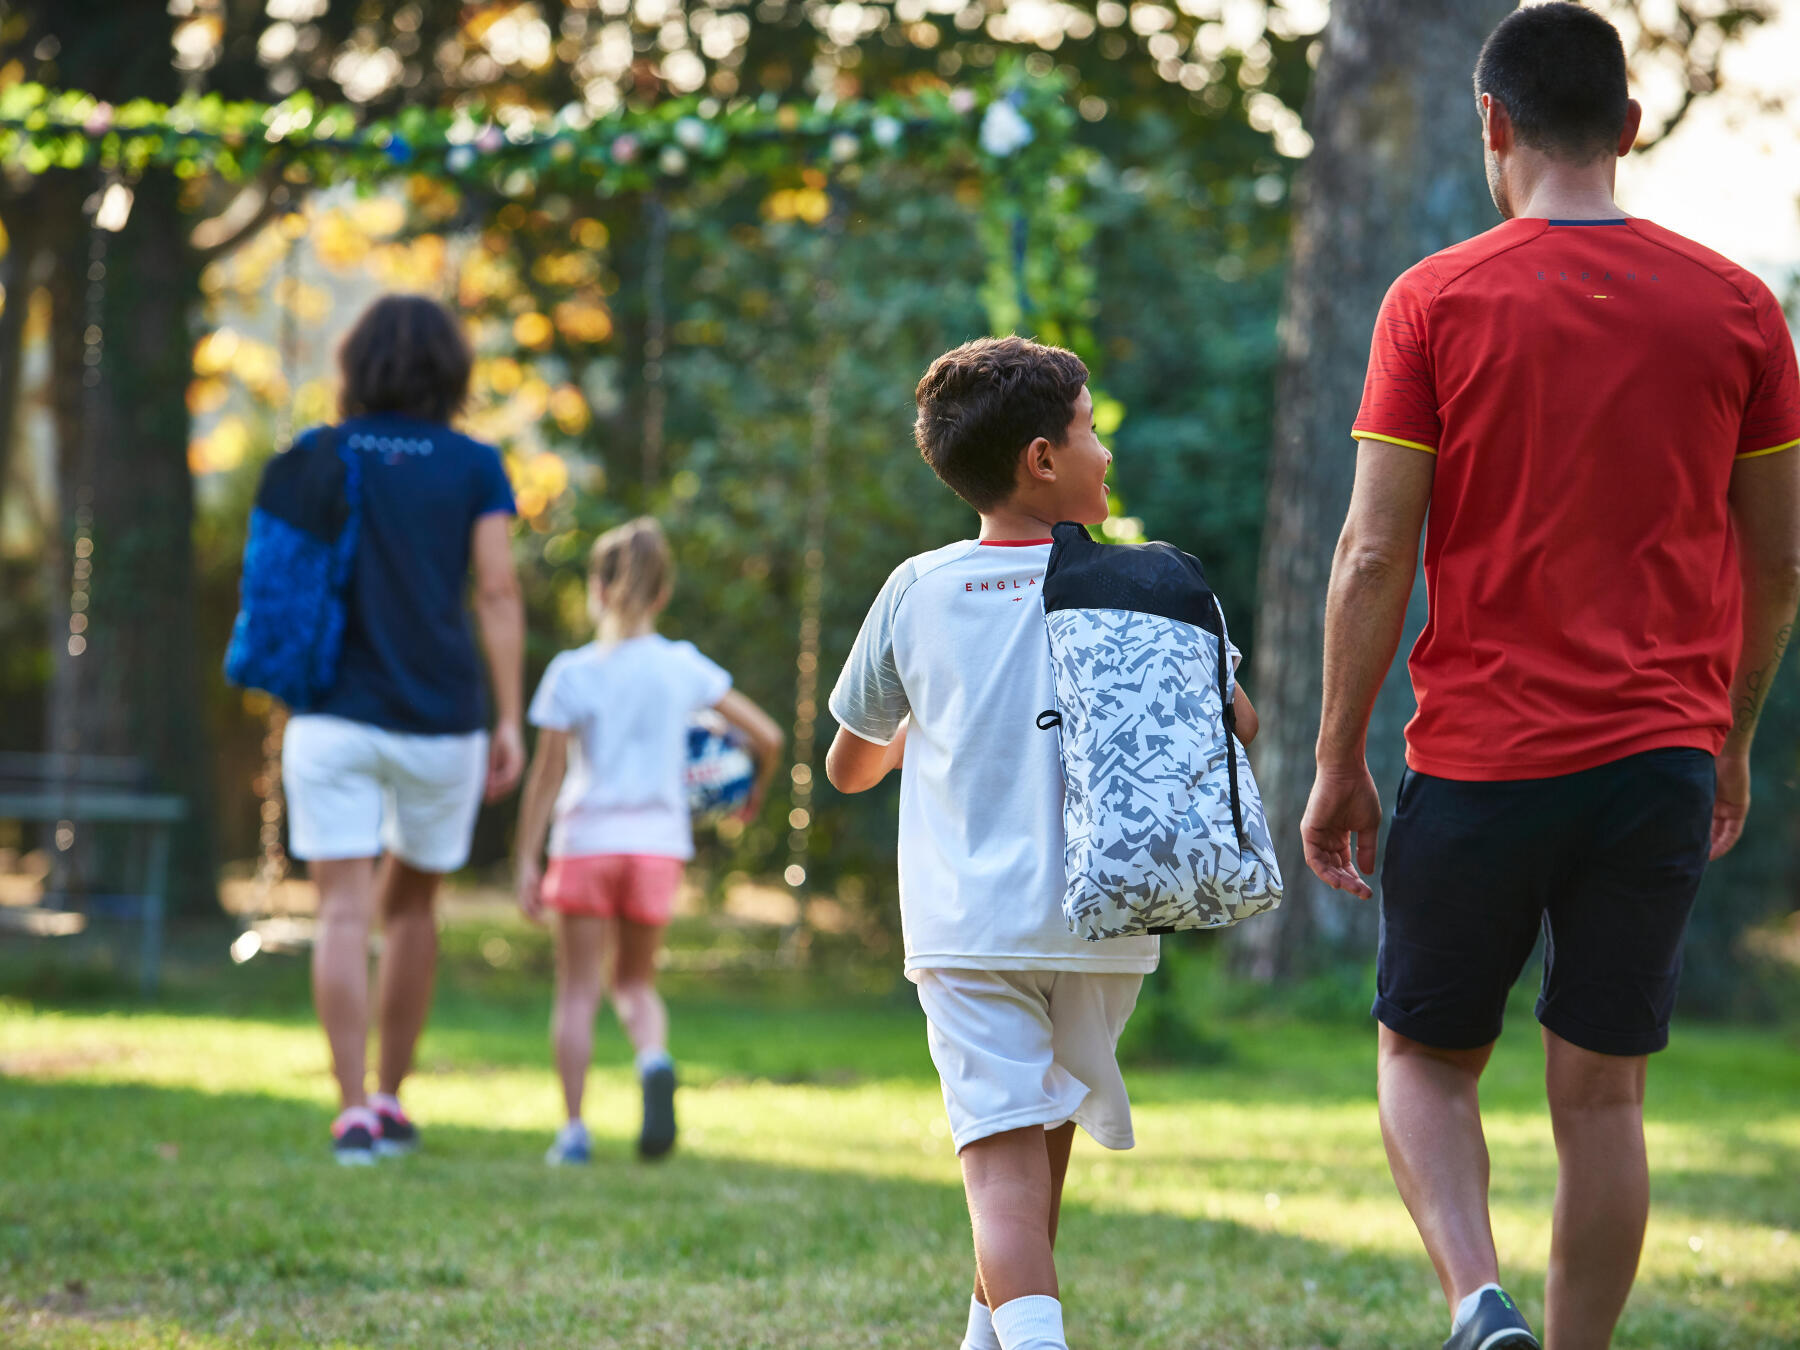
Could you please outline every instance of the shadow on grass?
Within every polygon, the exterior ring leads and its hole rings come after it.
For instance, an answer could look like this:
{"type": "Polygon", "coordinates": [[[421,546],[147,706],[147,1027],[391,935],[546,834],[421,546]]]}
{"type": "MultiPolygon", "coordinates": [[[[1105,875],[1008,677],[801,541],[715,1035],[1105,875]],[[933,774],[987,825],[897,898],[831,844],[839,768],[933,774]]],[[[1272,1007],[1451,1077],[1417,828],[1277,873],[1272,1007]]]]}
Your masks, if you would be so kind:
{"type": "MultiPolygon", "coordinates": [[[[970,1262],[962,1197],[947,1159],[942,1183],[781,1166],[692,1152],[646,1167],[606,1142],[591,1169],[545,1169],[536,1132],[448,1127],[432,1129],[426,1154],[368,1169],[337,1169],[323,1155],[325,1110],[285,1098],[148,1087],[42,1083],[0,1079],[0,1126],[7,1162],[0,1188],[0,1340],[27,1345],[163,1345],[180,1333],[223,1344],[296,1345],[341,1340],[368,1346],[951,1346],[959,1334],[970,1262]]],[[[1399,1344],[1435,1345],[1442,1334],[1424,1259],[1276,1234],[1235,1223],[1119,1211],[1101,1201],[1069,1204],[1059,1258],[1077,1345],[1215,1350],[1386,1350],[1399,1344]]],[[[1791,1348],[1795,1292],[1749,1283],[1703,1306],[1688,1286],[1641,1288],[1622,1344],[1680,1350],[1791,1348]]],[[[1531,1308],[1542,1286],[1518,1288],[1531,1308]]]]}

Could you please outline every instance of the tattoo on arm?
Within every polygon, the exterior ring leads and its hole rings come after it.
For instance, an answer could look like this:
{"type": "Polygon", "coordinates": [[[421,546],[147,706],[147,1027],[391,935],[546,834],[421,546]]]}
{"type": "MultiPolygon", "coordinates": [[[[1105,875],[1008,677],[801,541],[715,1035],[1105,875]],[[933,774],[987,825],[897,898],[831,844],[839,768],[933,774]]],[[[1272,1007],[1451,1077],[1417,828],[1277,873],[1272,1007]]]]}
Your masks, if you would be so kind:
{"type": "Polygon", "coordinates": [[[1756,725],[1766,701],[1774,672],[1778,668],[1792,635],[1793,624],[1789,623],[1780,628],[1775,636],[1773,652],[1768,663],[1745,676],[1743,692],[1734,708],[1734,730],[1745,733],[1752,731],[1756,725]]]}

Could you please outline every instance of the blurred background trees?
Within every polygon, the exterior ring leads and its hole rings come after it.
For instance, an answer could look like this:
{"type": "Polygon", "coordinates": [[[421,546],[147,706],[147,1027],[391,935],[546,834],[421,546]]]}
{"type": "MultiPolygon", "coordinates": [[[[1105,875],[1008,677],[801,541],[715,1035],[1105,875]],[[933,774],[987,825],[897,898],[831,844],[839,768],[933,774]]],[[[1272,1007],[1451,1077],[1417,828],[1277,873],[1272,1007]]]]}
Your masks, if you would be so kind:
{"type": "MultiPolygon", "coordinates": [[[[0,313],[0,746],[136,753],[201,807],[178,859],[183,904],[211,912],[220,868],[238,872],[257,849],[264,708],[218,678],[250,491],[278,435],[334,415],[332,342],[378,288],[444,297],[467,316],[479,353],[470,429],[503,445],[522,509],[516,547],[532,611],[530,673],[584,634],[582,567],[594,533],[644,509],[664,518],[684,571],[668,624],[729,666],[750,694],[793,721],[803,674],[827,690],[870,597],[896,560],[969,528],[909,445],[911,387],[931,355],[988,327],[982,184],[820,158],[770,180],[743,176],[607,198],[466,191],[415,173],[370,196],[262,178],[239,184],[148,175],[92,286],[91,175],[0,173],[5,303],[0,313]],[[797,668],[809,506],[802,489],[816,446],[829,475],[819,653],[811,672],[797,668]],[[85,384],[96,312],[105,347],[99,391],[85,384]],[[114,654],[103,664],[70,657],[74,638],[114,654]]],[[[113,102],[194,92],[270,100],[302,90],[376,114],[480,101],[503,132],[511,109],[605,113],[680,98],[819,102],[957,84],[1006,60],[1068,80],[1092,163],[1079,214],[1059,218],[1079,246],[1086,313],[1056,314],[1057,277],[1031,278],[1018,326],[1061,325],[1091,363],[1124,511],[1115,537],[1165,537],[1202,556],[1231,613],[1269,729],[1259,753],[1277,817],[1297,821],[1317,711],[1318,581],[1346,501],[1353,450],[1347,436],[1376,302],[1389,279],[1415,258],[1490,222],[1466,83],[1479,37],[1506,6],[1382,0],[1171,0],[1171,4],[1000,0],[698,4],[687,0],[174,0],[164,5],[0,3],[0,78],[87,89],[113,102]],[[1297,170],[1309,184],[1298,216],[1289,207],[1297,170]]],[[[846,800],[821,789],[808,811],[783,799],[753,829],[707,844],[711,875],[778,878],[804,843],[809,888],[857,912],[876,941],[892,923],[892,795],[846,800]]],[[[1718,83],[1721,51],[1760,16],[1754,4],[1619,5],[1655,125],[1665,128],[1718,83]]],[[[1771,709],[1767,811],[1696,943],[1730,982],[1732,943],[1793,894],[1795,716],[1771,709]]],[[[1296,852],[1284,861],[1295,896],[1241,951],[1244,968],[1274,978],[1366,956],[1367,918],[1309,893],[1296,852]]],[[[483,817],[477,865],[504,858],[511,806],[483,817]]],[[[1381,713],[1382,752],[1397,754],[1404,680],[1381,713]]]]}

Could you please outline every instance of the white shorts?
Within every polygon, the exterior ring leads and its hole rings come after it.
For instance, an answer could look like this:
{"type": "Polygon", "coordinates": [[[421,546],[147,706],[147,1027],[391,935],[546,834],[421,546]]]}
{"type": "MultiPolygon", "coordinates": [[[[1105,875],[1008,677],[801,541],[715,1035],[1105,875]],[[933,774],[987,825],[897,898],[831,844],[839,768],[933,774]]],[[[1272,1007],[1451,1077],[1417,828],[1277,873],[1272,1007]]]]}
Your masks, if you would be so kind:
{"type": "Polygon", "coordinates": [[[484,791],[487,767],[487,734],[422,735],[401,733],[330,715],[308,714],[293,716],[286,725],[281,768],[289,818],[289,852],[298,859],[319,861],[374,857],[385,851],[423,872],[450,872],[465,864],[484,791]]]}
{"type": "Polygon", "coordinates": [[[1031,1125],[1052,1129],[1072,1119],[1103,1147],[1128,1150],[1134,1143],[1128,1095],[1117,1063],[1115,1046],[1137,1000],[1143,977],[1136,973],[931,969],[915,972],[919,999],[927,1017],[930,1052],[939,1074],[956,1150],[979,1139],[1031,1125]]]}

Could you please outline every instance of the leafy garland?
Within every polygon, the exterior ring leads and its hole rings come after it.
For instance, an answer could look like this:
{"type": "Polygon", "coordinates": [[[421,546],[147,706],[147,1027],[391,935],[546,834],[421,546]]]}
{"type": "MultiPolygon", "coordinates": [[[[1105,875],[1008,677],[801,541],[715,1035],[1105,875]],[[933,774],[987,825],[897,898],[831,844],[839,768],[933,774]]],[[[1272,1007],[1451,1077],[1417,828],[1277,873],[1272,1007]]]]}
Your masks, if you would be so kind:
{"type": "Polygon", "coordinates": [[[142,98],[115,107],[86,93],[17,82],[0,90],[0,159],[31,174],[93,166],[131,176],[162,167],[186,178],[208,173],[236,181],[275,166],[295,184],[372,183],[406,172],[426,172],[466,186],[495,188],[517,198],[538,190],[582,189],[603,196],[722,174],[767,177],[799,164],[841,165],[896,157],[970,170],[1041,174],[1063,157],[1074,118],[1059,79],[1030,77],[1017,67],[998,71],[991,84],[837,103],[781,104],[771,97],[715,108],[695,96],[591,119],[577,104],[551,116],[522,109],[409,107],[392,118],[363,121],[353,106],[322,105],[307,93],[273,104],[201,96],[166,105],[142,98]]]}
{"type": "Polygon", "coordinates": [[[354,106],[322,104],[304,92],[274,104],[199,95],[167,105],[143,98],[115,106],[84,92],[19,82],[0,89],[0,162],[32,175],[91,168],[129,180],[153,170],[236,181],[273,173],[294,186],[373,185],[419,172],[476,192],[520,200],[551,192],[600,197],[721,180],[776,179],[799,168],[821,167],[842,184],[868,164],[904,161],[983,181],[981,239],[990,257],[989,309],[997,330],[1026,326],[1078,346],[1089,277],[1076,255],[1084,232],[1070,230],[1091,157],[1072,142],[1077,119],[1060,76],[1031,76],[1018,61],[1002,60],[980,84],[843,102],[782,103],[769,96],[724,107],[691,96],[593,119],[577,104],[551,115],[521,109],[408,107],[391,118],[365,120],[354,106]]]}

